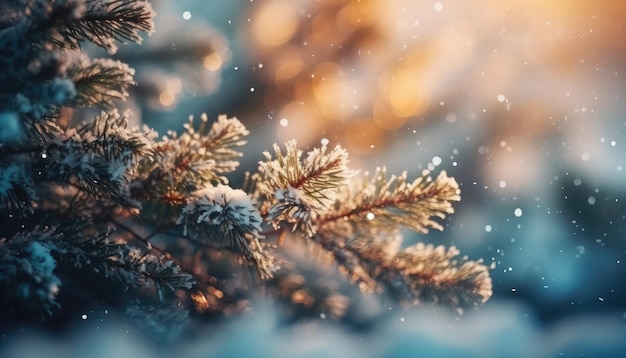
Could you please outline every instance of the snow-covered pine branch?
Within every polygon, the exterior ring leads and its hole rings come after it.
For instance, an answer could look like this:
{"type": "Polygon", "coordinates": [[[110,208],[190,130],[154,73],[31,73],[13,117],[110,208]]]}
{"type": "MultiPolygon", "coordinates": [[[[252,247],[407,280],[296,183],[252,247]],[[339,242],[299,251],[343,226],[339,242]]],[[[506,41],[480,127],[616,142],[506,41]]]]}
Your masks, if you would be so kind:
{"type": "Polygon", "coordinates": [[[16,149],[0,149],[0,155],[6,164],[0,164],[4,169],[0,175],[0,208],[30,208],[38,199],[36,193],[39,187],[43,185],[56,184],[62,187],[74,186],[95,196],[111,199],[125,206],[138,205],[130,198],[129,183],[139,159],[151,155],[151,140],[156,133],[149,130],[142,131],[129,129],[126,117],[114,110],[108,114],[104,112],[93,121],[79,128],[60,128],[52,119],[32,122],[30,145],[25,145],[16,149]]]}
{"type": "Polygon", "coordinates": [[[128,95],[128,87],[135,84],[133,77],[135,71],[122,62],[109,59],[96,59],[92,60],[85,56],[81,56],[68,68],[68,76],[72,79],[76,93],[75,98],[69,103],[79,107],[91,107],[97,105],[110,109],[114,108],[114,100],[125,100],[128,95]]]}
{"type": "Polygon", "coordinates": [[[420,243],[401,249],[402,238],[399,232],[382,234],[365,230],[354,230],[344,223],[326,227],[315,234],[311,239],[323,249],[331,253],[344,274],[364,292],[387,293],[403,306],[412,306],[422,304],[438,304],[454,308],[459,312],[468,307],[478,307],[485,303],[492,295],[492,285],[489,273],[490,267],[483,264],[481,259],[472,261],[465,256],[458,259],[459,251],[453,246],[448,248],[420,243]]]}
{"type": "Polygon", "coordinates": [[[42,120],[64,106],[88,106],[99,105],[112,110],[112,100],[127,97],[127,87],[134,83],[132,76],[133,72],[127,65],[107,59],[89,60],[67,49],[80,49],[80,42],[87,41],[106,48],[111,52],[115,51],[115,41],[130,41],[141,42],[140,30],[150,34],[153,30],[152,18],[154,14],[149,3],[145,1],[111,0],[65,0],[61,1],[38,0],[20,3],[26,16],[8,18],[7,27],[0,30],[0,84],[0,117],[5,118],[21,117],[23,121],[42,120]]]}
{"type": "Polygon", "coordinates": [[[10,114],[17,117],[26,116],[30,118],[39,119],[74,98],[76,93],[71,80],[67,78],[65,62],[66,62],[66,55],[54,52],[42,51],[32,45],[37,42],[37,38],[30,38],[21,25],[17,25],[0,31],[0,93],[0,113],[4,117],[10,114]]]}
{"type": "Polygon", "coordinates": [[[9,307],[12,314],[28,314],[39,319],[49,316],[59,306],[55,299],[61,286],[61,281],[54,271],[57,265],[48,247],[32,237],[15,237],[11,242],[0,241],[0,289],[3,293],[0,297],[0,302],[4,307],[9,307]]]}
{"type": "Polygon", "coordinates": [[[454,246],[449,247],[429,245],[418,243],[402,250],[389,261],[382,265],[378,264],[368,268],[373,272],[378,272],[378,276],[392,296],[405,305],[414,305],[422,303],[432,303],[441,304],[457,308],[470,307],[478,307],[485,303],[492,295],[492,283],[489,273],[489,267],[483,264],[482,260],[472,261],[465,256],[458,258],[460,251],[454,246]]]}
{"type": "Polygon", "coordinates": [[[12,210],[16,210],[20,216],[26,211],[32,212],[31,202],[37,200],[37,195],[33,184],[32,171],[27,169],[27,163],[13,162],[4,162],[0,161],[0,208],[12,210]]]}
{"type": "Polygon", "coordinates": [[[194,120],[191,116],[183,134],[178,136],[175,132],[171,131],[153,146],[154,158],[147,158],[140,163],[138,176],[133,184],[136,189],[136,194],[140,200],[158,200],[173,205],[187,204],[185,198],[189,193],[217,183],[228,183],[227,178],[223,175],[234,171],[239,165],[237,159],[243,155],[236,149],[246,143],[245,137],[250,133],[237,118],[228,118],[224,116],[219,116],[216,122],[209,126],[207,114],[202,114],[197,129],[194,120]]]}
{"type": "Polygon", "coordinates": [[[386,168],[378,168],[370,180],[366,174],[362,177],[354,178],[346,190],[342,191],[328,212],[315,222],[319,229],[311,239],[333,255],[340,266],[351,280],[358,283],[361,290],[368,292],[379,292],[385,290],[403,304],[412,305],[422,302],[440,302],[459,309],[471,305],[477,306],[485,302],[491,295],[491,283],[488,272],[489,268],[480,261],[470,261],[465,257],[461,259],[452,259],[460,253],[453,246],[446,251],[442,245],[436,248],[419,244],[401,250],[402,237],[399,232],[403,228],[426,234],[429,228],[443,230],[443,226],[434,220],[453,213],[452,202],[460,200],[457,182],[443,171],[433,180],[429,171],[424,171],[421,176],[411,182],[407,182],[407,174],[387,176],[386,168]]]}
{"type": "Polygon", "coordinates": [[[193,283],[192,275],[184,272],[171,260],[131,247],[125,242],[111,242],[109,238],[111,232],[86,236],[84,230],[89,227],[89,222],[77,220],[69,224],[61,224],[66,231],[59,231],[60,225],[48,227],[39,227],[27,232],[20,232],[7,240],[0,242],[0,286],[7,294],[2,296],[4,303],[17,309],[44,310],[38,313],[47,316],[53,314],[52,309],[58,308],[55,298],[64,285],[57,276],[62,276],[66,285],[79,284],[87,280],[98,282],[96,289],[102,296],[123,307],[129,304],[122,299],[125,293],[150,290],[154,286],[155,299],[160,302],[174,300],[173,292],[177,289],[189,289],[193,283]]]}
{"type": "Polygon", "coordinates": [[[219,184],[215,186],[210,186],[196,191],[190,194],[188,203],[183,207],[176,223],[183,226],[183,235],[191,238],[200,242],[213,242],[240,255],[255,266],[261,278],[267,278],[272,277],[272,273],[276,268],[272,258],[265,251],[261,243],[262,219],[251,198],[244,191],[232,188],[226,185],[219,184]]]}
{"type": "Polygon", "coordinates": [[[47,36],[49,41],[60,49],[80,49],[81,42],[89,41],[96,45],[105,49],[111,54],[117,52],[116,42],[132,41],[140,44],[143,40],[139,33],[144,32],[150,35],[154,32],[153,18],[155,15],[149,2],[141,0],[66,0],[61,3],[77,3],[71,21],[56,22],[47,36]]]}
{"type": "Polygon", "coordinates": [[[258,174],[255,178],[259,191],[272,200],[272,205],[269,209],[269,219],[276,228],[282,220],[293,224],[293,231],[301,226],[309,237],[315,232],[312,222],[316,217],[325,213],[334,201],[339,189],[343,187],[354,174],[347,166],[348,158],[347,152],[338,145],[328,153],[325,141],[321,148],[317,148],[307,153],[307,158],[302,158],[303,152],[297,148],[297,142],[293,140],[285,144],[286,152],[284,156],[278,144],[274,144],[275,160],[269,152],[263,152],[266,160],[259,163],[258,174]]]}
{"type": "Polygon", "coordinates": [[[407,173],[405,172],[398,176],[394,175],[388,177],[386,168],[377,168],[372,178],[368,178],[368,173],[351,181],[350,186],[337,197],[337,201],[326,214],[318,220],[321,225],[346,218],[355,226],[376,228],[376,230],[393,232],[402,227],[421,233],[427,233],[429,228],[443,230],[443,226],[433,219],[437,218],[442,219],[454,212],[452,202],[460,200],[458,184],[442,170],[434,180],[428,170],[424,170],[421,176],[411,182],[407,182],[407,173]]]}
{"type": "Polygon", "coordinates": [[[42,180],[59,184],[63,186],[74,185],[96,196],[103,196],[114,200],[123,205],[131,205],[131,201],[128,184],[139,159],[151,155],[151,145],[150,138],[154,138],[154,132],[149,131],[129,130],[126,116],[121,115],[115,110],[108,113],[103,113],[92,122],[85,125],[77,130],[71,128],[60,130],[41,147],[38,162],[38,166],[42,168],[42,180]]]}

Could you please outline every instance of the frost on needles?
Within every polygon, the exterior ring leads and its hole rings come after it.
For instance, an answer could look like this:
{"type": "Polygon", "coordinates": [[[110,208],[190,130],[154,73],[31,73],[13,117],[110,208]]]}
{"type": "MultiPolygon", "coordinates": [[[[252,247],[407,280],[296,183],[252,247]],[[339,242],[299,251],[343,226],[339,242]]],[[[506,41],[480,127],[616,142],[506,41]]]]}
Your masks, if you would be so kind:
{"type": "Polygon", "coordinates": [[[339,319],[350,299],[320,282],[306,279],[296,262],[283,252],[286,240],[324,253],[363,293],[387,295],[404,307],[436,303],[459,310],[482,305],[492,295],[488,266],[459,255],[457,248],[419,244],[402,246],[402,234],[406,229],[425,234],[431,229],[444,230],[440,221],[454,212],[452,204],[460,199],[457,182],[443,171],[434,177],[428,170],[413,180],[404,173],[392,176],[382,167],[371,173],[352,170],[348,165],[348,153],[339,145],[329,149],[327,143],[306,152],[293,140],[264,153],[255,173],[246,173],[241,189],[231,186],[228,179],[238,167],[248,131],[238,119],[222,115],[212,122],[203,114],[198,120],[190,117],[182,133],[169,132],[160,138],[149,128],[130,128],[127,113],[119,114],[115,103],[126,98],[135,72],[124,63],[106,58],[90,59],[80,48],[87,41],[114,54],[120,41],[141,41],[140,33],[153,33],[153,12],[148,1],[103,0],[25,1],[0,2],[4,15],[0,20],[0,170],[0,314],[13,317],[16,322],[45,321],[55,317],[73,317],[75,304],[114,307],[149,335],[166,338],[181,332],[189,318],[205,320],[244,311],[250,298],[262,295],[339,319]],[[94,118],[88,118],[84,108],[97,108],[102,112],[94,118]]]}

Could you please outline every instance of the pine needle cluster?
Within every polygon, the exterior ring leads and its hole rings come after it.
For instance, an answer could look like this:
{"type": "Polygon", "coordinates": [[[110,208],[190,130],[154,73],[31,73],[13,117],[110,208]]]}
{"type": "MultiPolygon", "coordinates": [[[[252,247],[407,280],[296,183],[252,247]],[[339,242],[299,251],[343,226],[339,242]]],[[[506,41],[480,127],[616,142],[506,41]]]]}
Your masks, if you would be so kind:
{"type": "Polygon", "coordinates": [[[426,234],[429,229],[444,230],[440,220],[453,213],[452,203],[460,200],[458,184],[443,171],[434,177],[427,171],[412,181],[404,173],[395,177],[382,168],[369,175],[348,168],[348,154],[339,144],[330,150],[327,142],[305,153],[294,140],[265,153],[255,173],[247,173],[242,188],[232,188],[227,177],[237,169],[248,131],[238,119],[220,115],[213,123],[203,114],[198,121],[191,117],[182,134],[171,132],[160,138],[149,128],[129,128],[127,114],[119,114],[114,104],[128,95],[127,88],[134,84],[132,69],[117,60],[88,58],[80,49],[87,41],[114,54],[120,41],[142,42],[140,33],[153,33],[153,11],[147,1],[113,0],[23,1],[1,4],[8,15],[0,21],[0,86],[0,213],[3,222],[0,231],[0,298],[3,314],[25,320],[44,320],[72,311],[72,301],[113,306],[152,335],[163,336],[178,332],[190,315],[195,318],[222,316],[243,310],[253,293],[275,293],[282,301],[340,318],[350,300],[320,283],[310,283],[282,250],[285,240],[303,242],[324,252],[347,278],[365,292],[386,294],[404,306],[438,302],[458,310],[481,305],[492,295],[488,266],[459,255],[457,248],[419,244],[405,247],[401,244],[404,229],[426,234]],[[79,123],[73,116],[89,106],[102,110],[99,116],[79,123]]]}

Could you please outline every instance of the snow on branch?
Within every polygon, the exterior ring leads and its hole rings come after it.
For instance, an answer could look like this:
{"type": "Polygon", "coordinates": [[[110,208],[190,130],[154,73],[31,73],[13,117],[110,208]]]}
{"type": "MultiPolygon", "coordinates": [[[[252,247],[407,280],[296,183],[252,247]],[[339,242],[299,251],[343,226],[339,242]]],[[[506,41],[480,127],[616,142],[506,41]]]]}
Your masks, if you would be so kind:
{"type": "MultiPolygon", "coordinates": [[[[54,135],[42,149],[40,164],[44,169],[42,173],[45,180],[63,185],[73,184],[94,195],[107,197],[125,205],[129,205],[128,184],[133,171],[140,158],[151,155],[151,145],[150,138],[154,138],[154,132],[133,130],[127,129],[128,123],[126,117],[113,111],[109,113],[103,113],[92,122],[85,125],[77,130],[72,128],[63,131],[59,129],[50,135],[54,135]]],[[[47,122],[47,127],[54,126],[47,122]]]]}
{"type": "Polygon", "coordinates": [[[132,247],[125,242],[113,242],[108,239],[109,233],[97,235],[92,238],[86,239],[77,236],[81,233],[76,231],[75,235],[65,232],[62,236],[62,240],[57,239],[57,249],[63,252],[61,259],[65,270],[77,270],[88,269],[92,271],[89,275],[94,279],[104,279],[117,287],[119,291],[124,292],[130,289],[143,289],[152,287],[156,288],[156,296],[159,301],[163,301],[167,292],[173,293],[175,289],[190,289],[193,284],[192,276],[188,273],[184,272],[172,261],[132,247]]]}
{"type": "Polygon", "coordinates": [[[170,260],[134,249],[129,250],[126,245],[117,250],[118,256],[112,256],[113,261],[124,265],[124,269],[128,269],[129,272],[134,272],[138,273],[136,281],[142,283],[144,287],[156,287],[158,301],[164,301],[166,292],[173,292],[177,289],[190,289],[193,285],[194,281],[190,273],[182,271],[180,267],[170,260]]]}
{"type": "Polygon", "coordinates": [[[76,94],[72,81],[66,77],[65,55],[57,53],[41,53],[23,43],[27,41],[22,35],[18,29],[11,28],[0,31],[0,90],[0,113],[11,114],[15,116],[20,114],[39,119],[73,99],[76,94]]]}
{"type": "Polygon", "coordinates": [[[28,312],[40,318],[52,315],[52,310],[60,306],[55,300],[62,282],[54,272],[57,265],[56,260],[52,257],[50,248],[45,244],[35,240],[28,240],[22,236],[10,241],[0,241],[0,291],[3,292],[0,303],[5,306],[11,307],[16,314],[28,312]]]}
{"type": "Polygon", "coordinates": [[[39,82],[35,85],[31,86],[25,86],[23,90],[14,97],[12,108],[18,112],[24,114],[37,118],[41,118],[53,111],[74,98],[76,94],[72,82],[67,79],[55,78],[45,82],[39,82]]]}
{"type": "Polygon", "coordinates": [[[19,16],[13,25],[0,31],[0,97],[0,111],[6,111],[15,115],[21,114],[38,119],[49,113],[74,97],[75,93],[72,82],[66,76],[65,54],[55,52],[45,48],[42,31],[50,22],[48,17],[49,13],[59,9],[63,7],[62,1],[54,4],[44,4],[40,1],[31,3],[31,7],[23,11],[31,16],[19,16]]]}
{"type": "Polygon", "coordinates": [[[250,261],[257,269],[261,278],[271,278],[274,265],[271,258],[264,251],[260,241],[263,237],[261,233],[262,219],[251,198],[244,191],[235,189],[221,184],[215,187],[211,186],[191,193],[191,199],[182,209],[176,223],[183,226],[183,235],[191,238],[200,242],[214,242],[239,254],[245,259],[250,261]]]}
{"type": "Polygon", "coordinates": [[[324,214],[335,199],[338,189],[346,185],[347,180],[353,176],[354,172],[347,167],[347,152],[338,145],[328,153],[326,144],[309,152],[306,158],[302,158],[303,152],[297,148],[297,142],[293,140],[285,143],[286,151],[284,156],[279,146],[275,143],[274,148],[276,159],[272,159],[270,152],[263,152],[267,161],[259,162],[259,176],[257,180],[259,189],[267,196],[274,199],[275,203],[269,210],[270,219],[276,227],[283,220],[294,223],[294,231],[300,226],[305,227],[305,232],[310,236],[314,232],[311,222],[316,216],[324,214]]]}
{"type": "Polygon", "coordinates": [[[4,163],[0,160],[0,208],[18,210],[23,210],[32,211],[31,201],[38,199],[33,185],[33,179],[30,173],[26,169],[25,165],[21,163],[4,163]]]}
{"type": "Polygon", "coordinates": [[[66,231],[59,231],[60,226],[46,227],[38,227],[28,232],[20,232],[8,240],[0,242],[0,287],[12,295],[3,295],[4,300],[18,300],[10,305],[26,305],[34,309],[43,309],[42,314],[50,315],[52,308],[58,307],[55,298],[62,283],[57,276],[58,272],[68,281],[94,280],[109,292],[102,292],[103,295],[111,295],[115,298],[131,290],[147,291],[152,287],[159,302],[164,302],[174,299],[173,292],[177,289],[190,289],[194,282],[190,274],[182,271],[173,261],[133,248],[123,241],[113,242],[109,241],[109,233],[86,236],[84,230],[89,224],[84,220],[63,226],[66,231]]]}
{"type": "Polygon", "coordinates": [[[109,59],[89,60],[83,55],[76,61],[75,54],[66,50],[80,48],[81,41],[90,41],[99,46],[106,48],[112,53],[116,50],[115,41],[129,41],[142,42],[138,31],[153,32],[152,18],[154,14],[149,3],[145,1],[113,0],[66,0],[60,1],[36,0],[23,3],[25,15],[9,27],[0,31],[0,83],[0,112],[7,111],[27,116],[39,120],[64,105],[87,107],[99,104],[110,110],[113,99],[126,99],[128,86],[133,84],[133,70],[126,65],[109,59]]]}

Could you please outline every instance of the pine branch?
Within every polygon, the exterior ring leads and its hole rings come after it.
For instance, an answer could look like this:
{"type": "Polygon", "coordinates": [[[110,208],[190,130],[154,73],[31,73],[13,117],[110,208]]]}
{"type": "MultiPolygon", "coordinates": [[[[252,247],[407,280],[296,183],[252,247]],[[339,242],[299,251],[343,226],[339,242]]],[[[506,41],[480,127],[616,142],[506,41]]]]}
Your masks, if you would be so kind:
{"type": "Polygon", "coordinates": [[[397,232],[392,238],[376,236],[369,237],[355,235],[346,240],[337,240],[337,231],[327,230],[320,230],[312,239],[333,254],[344,274],[358,285],[363,292],[387,292],[404,306],[412,306],[425,303],[431,304],[435,303],[454,308],[460,313],[464,307],[477,307],[486,302],[492,295],[492,285],[488,267],[482,264],[482,260],[471,261],[466,257],[455,259],[460,253],[454,246],[446,249],[442,246],[435,247],[421,243],[399,250],[401,238],[397,232]]]}
{"type": "Polygon", "coordinates": [[[4,163],[0,160],[0,208],[14,210],[19,213],[20,216],[33,211],[31,203],[37,199],[37,195],[33,185],[33,178],[24,163],[4,163]]]}
{"type": "MultiPolygon", "coordinates": [[[[149,156],[151,145],[149,138],[153,137],[153,132],[140,132],[127,129],[128,122],[125,116],[121,116],[115,111],[108,114],[103,113],[92,122],[85,125],[77,131],[73,129],[62,130],[58,129],[54,132],[49,134],[53,138],[42,147],[42,154],[38,164],[42,169],[42,180],[64,185],[73,184],[97,197],[102,196],[112,199],[125,206],[135,206],[129,197],[128,186],[134,166],[142,157],[149,156]]],[[[46,123],[47,127],[52,127],[52,123],[46,123]]]]}
{"type": "Polygon", "coordinates": [[[347,166],[347,152],[338,145],[328,154],[326,144],[309,152],[306,158],[302,158],[303,152],[297,148],[295,141],[288,141],[286,145],[286,152],[284,156],[277,144],[273,145],[277,157],[273,161],[269,152],[263,152],[267,161],[259,163],[259,175],[256,179],[258,187],[261,193],[274,200],[274,204],[269,210],[269,219],[277,228],[281,221],[286,221],[294,224],[293,228],[294,232],[298,227],[303,227],[307,235],[311,236],[314,232],[311,222],[318,215],[324,214],[335,199],[339,188],[344,186],[353,173],[347,166]]]}
{"type": "Polygon", "coordinates": [[[330,253],[338,265],[341,272],[349,279],[351,283],[356,283],[361,291],[367,293],[382,292],[382,287],[376,279],[375,275],[367,270],[364,264],[367,258],[362,256],[362,250],[371,256],[378,254],[378,260],[387,260],[393,257],[400,246],[392,244],[396,241],[402,241],[397,233],[390,238],[377,236],[367,232],[357,236],[351,224],[346,222],[338,222],[331,225],[326,225],[316,232],[310,239],[310,241],[318,244],[322,250],[330,253]]]}
{"type": "Polygon", "coordinates": [[[443,230],[443,226],[432,218],[443,218],[454,211],[450,202],[460,200],[458,184],[443,171],[433,180],[427,170],[413,182],[407,182],[407,174],[388,177],[385,168],[378,168],[371,179],[366,175],[353,181],[347,190],[343,191],[329,211],[316,222],[318,229],[312,240],[320,244],[323,248],[332,253],[344,272],[365,292],[379,292],[385,289],[403,305],[413,305],[423,302],[439,302],[457,308],[484,303],[491,295],[491,283],[487,268],[480,261],[472,262],[465,258],[458,260],[453,259],[459,252],[453,247],[446,252],[443,246],[436,248],[419,244],[400,251],[402,239],[398,231],[403,228],[425,233],[431,228],[443,230]]]}
{"type": "Polygon", "coordinates": [[[392,295],[405,305],[414,305],[422,302],[429,303],[438,303],[457,308],[470,307],[476,307],[485,303],[492,296],[492,284],[489,274],[489,267],[482,264],[482,260],[471,261],[466,257],[455,259],[460,253],[458,249],[453,246],[446,249],[442,246],[435,247],[431,244],[418,243],[399,252],[391,261],[381,265],[377,263],[371,268],[376,272],[381,272],[377,275],[392,295]]]}
{"type": "Polygon", "coordinates": [[[78,61],[74,66],[68,69],[68,76],[72,79],[76,93],[75,97],[69,104],[80,107],[90,107],[98,105],[108,109],[114,109],[114,100],[125,100],[128,95],[128,87],[135,84],[133,78],[134,70],[130,68],[126,64],[108,59],[102,59],[90,60],[85,57],[82,61],[78,61]]]}
{"type": "Polygon", "coordinates": [[[259,241],[264,237],[260,234],[261,230],[262,219],[251,198],[244,191],[236,190],[224,185],[219,185],[215,187],[211,186],[191,194],[190,200],[182,209],[176,223],[183,226],[183,235],[202,242],[215,242],[236,252],[255,266],[262,279],[272,277],[272,271],[276,268],[272,258],[263,250],[263,246],[259,241]]]}
{"type": "Polygon", "coordinates": [[[250,134],[237,118],[228,118],[224,116],[219,116],[217,121],[209,127],[207,115],[203,113],[198,128],[194,128],[194,120],[192,116],[185,126],[186,132],[179,137],[174,132],[170,132],[168,136],[154,145],[154,160],[150,159],[143,160],[138,167],[139,175],[133,184],[140,199],[145,200],[155,199],[177,205],[184,204],[184,198],[188,193],[205,187],[214,183],[227,183],[228,181],[224,174],[234,171],[240,163],[235,160],[243,155],[236,149],[246,143],[244,137],[250,134]]]}
{"type": "Polygon", "coordinates": [[[173,260],[166,260],[162,257],[146,254],[139,256],[130,256],[131,260],[130,267],[138,271],[142,276],[142,280],[150,285],[155,285],[159,301],[163,301],[166,292],[173,292],[177,289],[190,289],[194,283],[192,277],[189,273],[183,272],[179,266],[175,265],[173,260]]]}
{"type": "Polygon", "coordinates": [[[76,94],[72,81],[66,78],[65,55],[54,53],[41,53],[26,47],[21,42],[27,40],[22,37],[18,29],[11,28],[0,32],[0,83],[0,114],[7,114],[11,113],[15,116],[25,116],[39,120],[73,99],[76,94]]]}
{"type": "Polygon", "coordinates": [[[65,67],[66,55],[46,49],[44,43],[47,32],[56,20],[67,21],[74,16],[74,11],[80,5],[75,1],[60,1],[52,4],[48,1],[30,1],[27,8],[25,3],[20,5],[26,7],[19,18],[11,26],[0,31],[0,94],[0,112],[8,111],[33,117],[39,119],[73,98],[75,94],[72,82],[66,78],[65,67]]]}
{"type": "Polygon", "coordinates": [[[85,12],[70,21],[57,23],[48,40],[60,49],[80,49],[81,42],[89,41],[113,54],[118,50],[115,41],[121,42],[132,41],[140,44],[142,39],[138,32],[142,31],[150,35],[154,32],[153,18],[155,14],[147,1],[137,0],[87,0],[85,12]]]}
{"type": "Polygon", "coordinates": [[[355,227],[370,227],[380,231],[393,232],[402,227],[422,233],[427,233],[429,228],[443,230],[443,226],[433,219],[442,219],[454,212],[451,202],[460,200],[458,184],[443,171],[433,180],[430,176],[430,172],[425,170],[420,177],[408,184],[406,172],[399,176],[392,175],[389,179],[385,168],[378,168],[370,180],[366,176],[354,181],[348,190],[343,191],[329,212],[318,220],[319,225],[332,221],[349,219],[355,227]]]}
{"type": "Polygon", "coordinates": [[[233,313],[245,311],[249,304],[250,292],[248,283],[232,271],[232,260],[227,256],[221,255],[219,250],[212,249],[210,250],[199,250],[194,255],[194,266],[193,270],[196,283],[189,297],[189,303],[198,317],[205,319],[228,316],[233,313]]]}
{"type": "MultiPolygon", "coordinates": [[[[250,133],[245,127],[237,118],[228,118],[224,115],[219,115],[217,121],[213,123],[209,130],[207,123],[208,121],[206,114],[201,116],[201,123],[198,129],[194,129],[191,117],[189,123],[185,125],[189,138],[206,138],[189,146],[188,150],[197,150],[198,157],[191,161],[196,162],[194,169],[199,166],[202,161],[209,162],[213,166],[211,170],[219,174],[225,174],[234,171],[239,165],[238,159],[244,155],[235,149],[248,143],[244,138],[250,133]]],[[[187,141],[187,136],[182,136],[180,142],[187,141]]],[[[226,184],[227,180],[223,177],[217,178],[226,184]]]]}
{"type": "Polygon", "coordinates": [[[73,231],[61,233],[57,243],[59,249],[64,251],[60,259],[66,265],[81,269],[89,267],[93,274],[104,277],[117,285],[121,290],[126,291],[131,288],[142,289],[155,286],[158,300],[163,302],[166,291],[172,292],[176,289],[190,289],[193,283],[191,275],[182,271],[173,261],[166,259],[162,256],[156,256],[147,251],[143,251],[131,247],[124,241],[112,242],[108,240],[110,233],[96,235],[90,239],[84,239],[84,230],[88,227],[84,221],[77,221],[73,231]]]}
{"type": "Polygon", "coordinates": [[[11,314],[26,314],[41,319],[52,315],[52,310],[60,307],[55,300],[61,284],[59,277],[55,274],[56,262],[51,255],[51,251],[47,244],[41,242],[40,233],[33,233],[16,237],[9,241],[0,240],[0,301],[4,309],[8,309],[11,314]]]}
{"type": "Polygon", "coordinates": [[[74,98],[76,94],[75,90],[71,81],[63,78],[55,78],[49,81],[45,82],[38,81],[33,87],[25,86],[23,90],[14,97],[13,106],[19,113],[30,115],[35,118],[42,118],[53,111],[74,98]]]}
{"type": "MultiPolygon", "coordinates": [[[[155,287],[157,301],[164,302],[166,293],[179,289],[191,289],[193,282],[191,275],[184,272],[171,261],[131,247],[125,242],[109,242],[110,233],[92,235],[88,234],[90,227],[88,221],[75,219],[72,223],[55,226],[38,227],[27,232],[18,233],[8,241],[0,244],[0,265],[3,269],[0,274],[0,285],[9,287],[0,294],[2,300],[18,307],[14,300],[21,300],[37,309],[44,308],[49,315],[50,309],[57,305],[54,299],[61,283],[53,272],[61,271],[66,278],[72,278],[80,282],[87,280],[95,280],[103,282],[103,287],[116,288],[111,292],[107,292],[106,298],[115,303],[123,297],[123,293],[132,290],[144,291],[148,288],[155,287]],[[66,231],[59,231],[62,226],[66,231]]],[[[100,295],[97,289],[90,294],[100,295]]]]}
{"type": "Polygon", "coordinates": [[[124,64],[110,60],[99,60],[89,61],[83,58],[79,61],[74,60],[71,55],[57,50],[79,49],[82,41],[88,40],[112,52],[116,51],[115,42],[126,40],[142,42],[138,31],[153,32],[152,18],[154,14],[149,4],[144,1],[114,0],[87,0],[87,6],[80,0],[53,1],[49,0],[30,1],[25,11],[29,16],[0,32],[0,81],[6,84],[0,87],[0,113],[8,110],[40,120],[63,105],[91,106],[100,104],[111,110],[113,100],[126,98],[128,86],[134,83],[132,77],[133,71],[124,64]]]}
{"type": "Polygon", "coordinates": [[[23,12],[27,16],[18,26],[24,27],[21,31],[24,35],[35,47],[44,48],[45,44],[48,40],[55,40],[55,35],[58,30],[64,28],[69,23],[79,20],[84,15],[86,8],[83,0],[67,0],[63,1],[41,0],[23,2],[26,7],[23,12]]]}

